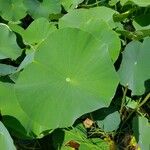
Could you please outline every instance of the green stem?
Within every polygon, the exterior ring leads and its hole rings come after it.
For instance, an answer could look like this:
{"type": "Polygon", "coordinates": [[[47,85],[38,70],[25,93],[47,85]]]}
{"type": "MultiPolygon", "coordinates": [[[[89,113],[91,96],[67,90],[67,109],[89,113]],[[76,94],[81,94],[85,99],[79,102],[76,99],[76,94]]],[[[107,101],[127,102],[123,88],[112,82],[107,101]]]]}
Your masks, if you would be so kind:
{"type": "Polygon", "coordinates": [[[124,36],[131,40],[140,40],[144,38],[145,37],[150,36],[150,29],[142,30],[138,30],[134,32],[130,32],[126,30],[117,30],[116,28],[116,32],[123,35],[124,36]]]}
{"type": "Polygon", "coordinates": [[[123,123],[121,128],[122,128],[124,124],[128,121],[133,114],[141,107],[148,101],[150,97],[150,93],[148,93],[146,97],[145,96],[144,100],[141,100],[143,101],[139,104],[138,104],[136,108],[131,112],[123,123]]]}
{"type": "Polygon", "coordinates": [[[85,4],[87,5],[89,1],[90,0],[86,0],[86,3],[85,4]]]}
{"type": "Polygon", "coordinates": [[[124,92],[123,91],[123,96],[121,105],[120,114],[122,114],[124,105],[125,104],[126,96],[128,88],[128,86],[126,86],[124,92]]]}
{"type": "Polygon", "coordinates": [[[135,108],[136,110],[143,106],[149,99],[150,97],[150,93],[147,94],[147,95],[141,103],[135,108]]]}
{"type": "Polygon", "coordinates": [[[138,8],[133,8],[123,13],[119,14],[115,14],[114,13],[113,18],[115,22],[119,22],[124,20],[133,14],[137,9],[138,8]]]}
{"type": "Polygon", "coordinates": [[[86,5],[83,4],[78,6],[82,7],[89,8],[97,5],[98,6],[101,2],[102,1],[98,1],[92,4],[86,5]]]}

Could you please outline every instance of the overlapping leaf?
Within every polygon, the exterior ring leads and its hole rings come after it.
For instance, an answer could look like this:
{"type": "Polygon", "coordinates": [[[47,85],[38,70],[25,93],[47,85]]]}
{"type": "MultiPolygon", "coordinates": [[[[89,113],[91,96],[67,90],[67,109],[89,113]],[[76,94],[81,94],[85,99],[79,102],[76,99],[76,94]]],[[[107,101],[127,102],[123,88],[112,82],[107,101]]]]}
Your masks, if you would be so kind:
{"type": "Polygon", "coordinates": [[[0,43],[0,59],[11,58],[11,59],[15,59],[20,56],[22,51],[19,47],[16,42],[16,38],[15,34],[11,31],[7,25],[1,23],[0,26],[0,36],[1,34],[0,43]]]}
{"type": "Polygon", "coordinates": [[[36,53],[34,62],[26,67],[24,71],[20,75],[16,84],[16,93],[19,102],[23,109],[28,115],[28,116],[42,124],[51,128],[70,126],[76,119],[85,113],[92,111],[104,106],[108,106],[115,92],[118,83],[118,79],[108,54],[107,47],[98,41],[90,34],[77,29],[66,28],[64,29],[60,29],[50,34],[50,35],[38,48],[36,53]]]}
{"type": "Polygon", "coordinates": [[[15,72],[17,68],[13,66],[4,64],[0,64],[0,76],[3,76],[11,74],[15,72]]]}
{"type": "Polygon", "coordinates": [[[150,5],[150,1],[148,0],[132,0],[134,3],[142,7],[148,7],[146,6],[150,5]]]}
{"type": "Polygon", "coordinates": [[[108,143],[105,141],[99,138],[87,138],[87,132],[83,125],[81,124],[78,125],[72,129],[70,130],[64,130],[64,137],[63,144],[59,146],[58,145],[60,138],[60,136],[61,132],[59,131],[55,132],[55,133],[52,138],[53,140],[54,146],[55,148],[58,147],[62,150],[71,150],[73,148],[77,148],[78,146],[78,149],[83,150],[88,150],[86,149],[95,150],[109,150],[109,143],[108,143]]]}
{"type": "Polygon", "coordinates": [[[142,7],[146,7],[150,5],[150,1],[148,0],[120,0],[121,4],[123,5],[127,3],[128,2],[132,2],[136,4],[137,5],[138,5],[142,7]]]}
{"type": "Polygon", "coordinates": [[[78,5],[79,4],[83,2],[85,0],[61,0],[61,3],[65,9],[66,10],[72,9],[77,7],[78,5]]]}
{"type": "Polygon", "coordinates": [[[79,10],[75,10],[70,12],[66,15],[61,18],[59,22],[60,29],[61,28],[66,27],[70,27],[82,29],[82,30],[90,33],[99,40],[108,45],[108,49],[110,53],[110,55],[113,61],[115,61],[118,57],[121,45],[120,44],[120,40],[117,34],[113,31],[112,32],[111,28],[108,26],[113,23],[112,16],[114,12],[110,9],[103,7],[99,7],[101,8],[93,8],[89,10],[83,9],[79,10]],[[105,16],[102,12],[108,11],[108,14],[106,15],[105,16]],[[106,24],[105,20],[106,21],[108,22],[106,24]],[[105,21],[103,21],[104,19],[105,21]]]}
{"type": "Polygon", "coordinates": [[[112,9],[106,7],[100,6],[102,7],[96,7],[88,9],[78,9],[69,11],[69,13],[62,18],[61,21],[73,26],[78,27],[82,24],[87,23],[92,19],[97,20],[97,19],[99,20],[103,20],[108,23],[111,28],[113,28],[117,26],[117,25],[113,20],[113,15],[117,12],[112,9]]]}
{"type": "Polygon", "coordinates": [[[82,150],[88,150],[86,149],[95,150],[109,150],[109,144],[105,141],[101,139],[97,138],[89,139],[86,137],[86,131],[82,125],[79,126],[75,128],[71,131],[66,131],[65,134],[64,144],[62,148],[62,150],[67,150],[67,149],[69,146],[70,145],[66,143],[69,143],[71,141],[77,142],[79,145],[79,149],[82,150]]]}
{"type": "Polygon", "coordinates": [[[150,20],[145,18],[150,18],[150,13],[148,12],[147,14],[145,11],[145,13],[138,16],[134,18],[133,24],[136,30],[146,29],[150,29],[150,20]]]}
{"type": "Polygon", "coordinates": [[[48,19],[50,14],[56,14],[60,13],[61,9],[60,1],[58,0],[44,0],[41,2],[37,0],[24,0],[26,6],[30,15],[34,18],[44,17],[48,19]]]}
{"type": "Polygon", "coordinates": [[[1,121],[0,122],[0,149],[3,150],[16,150],[16,147],[15,147],[12,139],[9,133],[1,121]]]}
{"type": "Polygon", "coordinates": [[[149,49],[150,45],[150,38],[148,37],[143,41],[145,42],[141,43],[137,41],[133,41],[127,45],[124,52],[123,53],[123,60],[118,73],[119,73],[121,82],[122,85],[127,86],[132,90],[132,94],[135,95],[142,95],[147,89],[147,85],[149,81],[150,77],[149,61],[150,53],[149,49]]]}
{"type": "Polygon", "coordinates": [[[97,122],[99,126],[100,127],[104,129],[104,131],[109,132],[116,130],[117,130],[118,126],[119,128],[120,120],[120,116],[119,111],[118,113],[117,111],[113,113],[108,115],[109,116],[106,116],[104,120],[98,121],[97,122]]]}
{"type": "Polygon", "coordinates": [[[23,0],[0,0],[0,14],[3,18],[4,19],[10,21],[14,21],[14,22],[19,20],[25,17],[26,15],[26,10],[27,10],[25,6],[24,5],[23,0]]]}
{"type": "Polygon", "coordinates": [[[39,19],[34,20],[27,29],[20,33],[22,35],[23,39],[26,43],[28,43],[32,45],[36,45],[40,43],[46,39],[50,33],[54,31],[56,28],[56,27],[49,23],[47,19],[43,18],[39,18],[39,19]]]}
{"type": "Polygon", "coordinates": [[[17,33],[21,35],[25,44],[33,46],[31,47],[35,49],[36,49],[36,45],[37,47],[39,43],[40,44],[47,38],[50,33],[56,30],[56,27],[45,18],[42,17],[42,18],[35,19],[27,28],[28,29],[23,29],[22,27],[17,24],[15,24],[10,22],[8,25],[10,28],[12,30],[17,33]]]}
{"type": "Polygon", "coordinates": [[[14,91],[14,87],[12,84],[8,83],[4,83],[0,82],[0,109],[1,113],[3,116],[3,120],[7,127],[9,127],[16,136],[23,137],[28,137],[33,138],[33,134],[30,133],[34,133],[37,136],[43,136],[41,135],[40,135],[42,131],[49,129],[38,124],[34,122],[30,119],[29,118],[23,111],[17,101],[14,91]],[[5,116],[6,115],[8,116],[5,116]]]}
{"type": "Polygon", "coordinates": [[[149,137],[150,133],[150,123],[148,123],[148,120],[146,118],[142,117],[137,117],[135,118],[134,118],[133,122],[133,126],[134,134],[139,145],[141,149],[142,150],[148,150],[150,147],[149,137]]]}

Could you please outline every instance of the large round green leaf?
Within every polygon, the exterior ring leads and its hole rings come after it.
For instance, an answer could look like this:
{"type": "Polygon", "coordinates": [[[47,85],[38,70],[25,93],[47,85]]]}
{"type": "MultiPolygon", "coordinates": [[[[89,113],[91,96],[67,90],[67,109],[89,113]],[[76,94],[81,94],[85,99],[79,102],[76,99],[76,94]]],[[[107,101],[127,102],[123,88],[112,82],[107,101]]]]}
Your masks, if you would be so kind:
{"type": "Polygon", "coordinates": [[[82,31],[78,29],[64,28],[66,29],[60,29],[50,34],[50,35],[39,47],[36,53],[34,62],[26,67],[24,71],[20,75],[16,84],[16,93],[19,102],[23,109],[28,115],[28,116],[42,124],[51,128],[63,127],[71,125],[76,119],[85,113],[89,112],[104,106],[108,106],[111,100],[114,95],[116,88],[118,84],[118,78],[112,64],[108,54],[106,46],[97,41],[91,34],[82,31]]]}
{"type": "Polygon", "coordinates": [[[82,30],[90,33],[99,40],[108,45],[108,49],[110,53],[110,55],[113,61],[117,61],[116,60],[118,57],[120,51],[121,43],[120,45],[120,40],[117,34],[112,30],[108,24],[110,20],[111,24],[112,22],[112,12],[114,13],[112,10],[104,7],[96,8],[88,10],[83,9],[77,10],[72,11],[62,17],[59,22],[59,26],[60,28],[67,27],[72,27],[82,29],[82,30]],[[100,16],[103,15],[101,11],[105,9],[109,11],[110,11],[107,16],[100,16]],[[96,15],[96,12],[99,12],[99,14],[97,13],[96,15]],[[105,20],[104,22],[102,19],[104,19],[105,20]],[[105,21],[107,21],[108,21],[107,24],[105,21]]]}
{"type": "Polygon", "coordinates": [[[22,51],[21,50],[17,44],[16,42],[16,38],[15,34],[11,31],[7,25],[0,23],[0,36],[1,34],[0,43],[0,59],[9,58],[15,59],[20,56],[22,51]]]}
{"type": "Polygon", "coordinates": [[[6,83],[0,82],[0,93],[1,91],[0,98],[0,110],[1,114],[3,117],[3,121],[8,128],[12,130],[13,133],[15,133],[15,136],[24,137],[29,137],[31,138],[36,135],[37,136],[42,136],[41,134],[44,130],[48,130],[50,128],[48,128],[41,126],[35,122],[32,121],[21,108],[16,98],[14,91],[14,87],[12,84],[8,83],[6,83]],[[7,115],[7,117],[4,116],[7,115]],[[34,136],[33,134],[34,132],[34,136]]]}
{"type": "Polygon", "coordinates": [[[13,21],[17,21],[21,19],[26,16],[26,8],[23,3],[23,0],[0,0],[0,15],[6,20],[13,21]]]}
{"type": "Polygon", "coordinates": [[[149,38],[145,38],[144,42],[142,43],[135,41],[130,42],[126,47],[124,52],[123,53],[123,60],[122,62],[118,74],[119,72],[121,83],[122,85],[127,86],[127,84],[130,90],[131,88],[133,96],[134,95],[140,95],[144,93],[146,91],[147,87],[147,83],[150,78],[150,68],[149,64],[150,52],[149,48],[150,46],[150,38],[148,37],[149,38]]]}
{"type": "Polygon", "coordinates": [[[15,146],[14,145],[13,141],[9,133],[1,121],[0,123],[0,149],[3,150],[16,150],[15,146]]]}
{"type": "Polygon", "coordinates": [[[61,8],[60,1],[58,0],[42,0],[42,2],[41,2],[37,0],[24,0],[26,6],[30,15],[34,18],[45,17],[45,18],[49,18],[49,15],[52,14],[57,14],[61,12],[61,8]]]}

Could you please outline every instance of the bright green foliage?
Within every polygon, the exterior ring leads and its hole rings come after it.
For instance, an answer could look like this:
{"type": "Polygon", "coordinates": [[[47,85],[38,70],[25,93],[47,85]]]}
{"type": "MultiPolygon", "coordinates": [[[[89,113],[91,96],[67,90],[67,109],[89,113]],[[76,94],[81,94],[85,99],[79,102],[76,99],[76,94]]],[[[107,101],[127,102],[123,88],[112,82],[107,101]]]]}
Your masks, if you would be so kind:
{"type": "Polygon", "coordinates": [[[80,150],[94,150],[137,149],[138,145],[135,141],[134,135],[142,150],[149,150],[150,146],[148,135],[150,130],[148,121],[146,118],[150,119],[149,111],[150,109],[149,101],[150,95],[150,31],[150,0],[0,0],[0,150],[22,150],[24,146],[28,149],[74,150],[71,146],[78,146],[80,150]],[[16,149],[10,136],[12,137],[16,146],[16,149]],[[146,116],[142,118],[139,114],[146,116]],[[31,147],[26,146],[31,144],[31,147]]]}
{"type": "Polygon", "coordinates": [[[15,34],[11,31],[7,25],[0,23],[0,36],[1,34],[0,43],[0,59],[9,58],[15,59],[20,56],[22,51],[21,50],[17,44],[16,42],[16,38],[15,34]]]}
{"type": "Polygon", "coordinates": [[[24,28],[21,27],[18,23],[12,22],[8,22],[8,25],[11,30],[16,33],[20,34],[24,32],[24,28]]]}
{"type": "Polygon", "coordinates": [[[0,122],[0,149],[3,150],[16,150],[15,146],[14,146],[12,138],[11,138],[9,133],[1,121],[0,122]]]}
{"type": "Polygon", "coordinates": [[[33,133],[37,135],[38,136],[43,136],[41,135],[40,135],[42,131],[49,129],[39,125],[31,120],[24,112],[19,105],[14,92],[14,87],[12,84],[8,83],[4,83],[0,82],[0,93],[1,91],[0,98],[0,110],[2,115],[9,115],[9,117],[4,117],[3,120],[7,127],[11,129],[16,136],[22,137],[26,137],[31,138],[33,137],[33,133]],[[32,134],[30,133],[33,132],[32,134]]]}
{"type": "MultiPolygon", "coordinates": [[[[69,147],[69,142],[74,142],[78,144],[79,144],[79,150],[89,150],[87,149],[92,150],[109,150],[109,144],[105,141],[98,138],[88,138],[87,140],[86,131],[86,130],[82,124],[80,124],[78,125],[72,129],[70,130],[64,130],[64,135],[65,133],[64,140],[64,141],[62,145],[61,150],[72,150],[70,146],[69,147]]],[[[60,133],[58,132],[53,136],[53,140],[55,144],[58,144],[58,140],[60,136],[60,133]]]]}
{"type": "Polygon", "coordinates": [[[99,128],[100,127],[104,129],[104,131],[109,132],[114,130],[118,130],[117,129],[119,126],[120,120],[120,116],[119,111],[118,113],[117,111],[113,113],[108,115],[109,116],[105,116],[107,117],[103,119],[105,120],[98,121],[99,128]]]}
{"type": "Polygon", "coordinates": [[[150,5],[150,1],[148,0],[118,0],[120,1],[122,5],[129,3],[127,2],[132,2],[139,6],[144,7],[145,7],[149,5],[150,5]]]}
{"type": "Polygon", "coordinates": [[[0,76],[3,76],[11,74],[15,72],[17,68],[9,65],[1,64],[0,65],[0,76]]]}
{"type": "Polygon", "coordinates": [[[146,6],[150,5],[150,1],[148,0],[132,0],[134,3],[142,7],[146,7],[146,6]]]}
{"type": "Polygon", "coordinates": [[[33,49],[31,50],[26,51],[26,56],[19,66],[17,70],[17,72],[18,72],[23,69],[29,64],[33,62],[34,58],[34,55],[35,53],[33,49]]]}
{"type": "Polygon", "coordinates": [[[116,74],[112,66],[111,61],[108,54],[106,46],[102,44],[99,47],[99,42],[91,35],[78,29],[65,28],[67,29],[61,29],[52,33],[39,47],[37,52],[33,63],[27,67],[25,69],[20,75],[16,85],[16,93],[20,104],[25,112],[33,119],[46,126],[48,126],[51,128],[60,127],[64,127],[72,124],[75,120],[77,118],[83,114],[97,109],[104,106],[108,106],[112,97],[113,97],[116,87],[118,83],[118,79],[116,74]],[[78,105],[82,106],[82,110],[78,105]],[[105,69],[102,68],[105,64],[105,69]]]}
{"type": "Polygon", "coordinates": [[[30,44],[34,46],[35,45],[39,44],[45,40],[51,32],[53,32],[56,28],[56,27],[49,23],[47,19],[43,18],[39,18],[39,19],[34,20],[27,29],[20,33],[22,36],[25,42],[30,44]],[[35,36],[30,36],[33,35],[35,36]]]}
{"type": "Polygon", "coordinates": [[[110,0],[109,3],[110,7],[111,6],[117,5],[115,4],[120,0],[110,0]]]}
{"type": "Polygon", "coordinates": [[[72,11],[65,15],[61,18],[59,24],[60,28],[66,27],[70,27],[82,29],[82,30],[90,33],[99,40],[107,45],[108,45],[108,49],[110,53],[110,55],[113,61],[117,61],[116,60],[118,57],[120,50],[121,45],[120,44],[120,40],[117,34],[114,31],[113,32],[109,26],[110,25],[109,22],[113,21],[108,18],[113,16],[112,15],[114,12],[110,9],[108,9],[104,7],[101,8],[95,8],[88,10],[83,9],[77,10],[72,11]],[[108,11],[108,14],[106,15],[102,14],[102,11],[108,11]],[[107,20],[107,24],[106,22],[107,20]]]}
{"type": "Polygon", "coordinates": [[[95,8],[85,9],[81,9],[73,10],[69,11],[69,13],[65,15],[65,16],[60,19],[62,22],[67,22],[65,23],[71,26],[78,27],[80,27],[80,25],[84,25],[85,23],[89,23],[92,19],[95,20],[103,20],[108,23],[111,28],[113,28],[117,26],[117,25],[113,20],[113,14],[118,13],[112,9],[105,7],[93,7],[95,8]]]}
{"type": "Polygon", "coordinates": [[[73,23],[68,24],[67,20],[65,20],[65,17],[68,17],[66,16],[64,17],[63,17],[60,23],[61,27],[66,27],[64,26],[72,27],[76,27],[81,29],[92,34],[92,35],[100,41],[100,45],[101,43],[102,42],[108,46],[108,49],[110,53],[110,55],[113,61],[115,62],[118,57],[120,49],[120,39],[119,39],[117,34],[113,31],[111,30],[107,24],[107,23],[102,20],[98,20],[92,19],[87,21],[82,24],[80,24],[81,22],[77,20],[77,23],[80,25],[76,25],[73,23]],[[65,21],[62,20],[64,19],[65,21]]]}
{"type": "Polygon", "coordinates": [[[146,18],[150,18],[150,12],[145,13],[147,12],[144,13],[134,18],[133,24],[136,30],[147,29],[149,29],[150,27],[150,20],[148,19],[144,19],[146,18]]]}
{"type": "Polygon", "coordinates": [[[141,43],[137,41],[133,41],[127,45],[124,52],[123,53],[123,59],[119,72],[121,83],[122,85],[127,86],[128,84],[129,89],[133,90],[132,91],[132,95],[142,95],[146,90],[146,83],[150,78],[150,67],[149,63],[150,53],[149,46],[150,48],[150,38],[148,37],[149,38],[145,38],[145,40],[141,43]]]}
{"type": "Polygon", "coordinates": [[[85,0],[61,0],[61,3],[65,9],[66,10],[72,9],[77,7],[78,5],[79,4],[85,0]]]}
{"type": "Polygon", "coordinates": [[[133,124],[133,128],[135,135],[137,141],[140,146],[141,150],[149,150],[150,146],[149,138],[150,132],[150,122],[149,124],[147,119],[143,117],[138,117],[138,115],[135,119],[134,117],[133,124]]]}
{"type": "Polygon", "coordinates": [[[41,2],[37,0],[24,0],[25,5],[27,8],[30,15],[34,18],[44,17],[48,19],[50,14],[57,14],[61,12],[61,8],[60,1],[58,0],[44,0],[41,2]]]}
{"type": "Polygon", "coordinates": [[[23,0],[0,0],[0,14],[3,18],[3,19],[11,21],[15,21],[14,22],[19,20],[26,16],[26,8],[23,3],[23,0]]]}
{"type": "Polygon", "coordinates": [[[143,26],[138,23],[135,21],[134,20],[133,24],[136,30],[147,29],[149,29],[150,27],[150,25],[143,26]]]}
{"type": "Polygon", "coordinates": [[[134,3],[142,7],[146,7],[146,6],[150,5],[150,1],[148,0],[132,0],[134,3]]]}
{"type": "Polygon", "coordinates": [[[138,102],[135,101],[128,97],[126,98],[128,102],[127,105],[127,107],[132,109],[136,109],[137,105],[138,107],[138,102]]]}

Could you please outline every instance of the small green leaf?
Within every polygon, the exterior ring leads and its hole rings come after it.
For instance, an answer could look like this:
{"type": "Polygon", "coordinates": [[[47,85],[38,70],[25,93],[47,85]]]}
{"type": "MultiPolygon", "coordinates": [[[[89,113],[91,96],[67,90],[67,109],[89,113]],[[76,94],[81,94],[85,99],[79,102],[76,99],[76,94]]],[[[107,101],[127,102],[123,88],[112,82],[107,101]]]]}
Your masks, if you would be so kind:
{"type": "Polygon", "coordinates": [[[29,118],[21,108],[16,98],[14,91],[14,86],[13,84],[0,82],[0,93],[1,91],[0,98],[0,110],[1,114],[3,117],[3,121],[8,128],[15,134],[15,136],[26,138],[32,138],[36,135],[37,137],[44,136],[40,134],[45,130],[46,130],[50,129],[46,127],[40,125],[35,122],[34,122],[30,119],[29,118]],[[34,136],[33,134],[34,132],[34,136]]]}
{"type": "Polygon", "coordinates": [[[35,19],[36,18],[44,17],[48,19],[50,14],[57,14],[61,12],[61,5],[59,0],[44,0],[41,2],[37,0],[24,0],[26,6],[30,15],[35,19]]]}
{"type": "Polygon", "coordinates": [[[16,150],[16,147],[15,147],[12,139],[9,133],[1,121],[0,122],[0,149],[3,150],[16,150]]]}
{"type": "Polygon", "coordinates": [[[145,18],[150,18],[150,13],[148,12],[149,13],[144,12],[146,13],[139,15],[138,16],[134,18],[133,24],[136,30],[149,29],[150,29],[150,20],[145,18]]]}
{"type": "Polygon", "coordinates": [[[121,64],[120,68],[118,72],[120,76],[120,80],[122,85],[127,86],[128,84],[128,88],[132,90],[132,95],[143,95],[147,88],[146,81],[147,83],[150,78],[149,60],[150,54],[149,48],[150,46],[150,38],[148,37],[146,38],[145,38],[143,43],[141,43],[137,41],[133,41],[129,43],[126,47],[124,52],[123,53],[123,60],[121,64]]]}
{"type": "Polygon", "coordinates": [[[129,108],[134,109],[136,109],[137,105],[138,107],[138,102],[134,100],[130,99],[132,98],[127,97],[126,98],[128,102],[126,106],[129,108]]]}
{"type": "Polygon", "coordinates": [[[22,27],[17,23],[12,22],[8,22],[8,25],[9,27],[12,31],[17,33],[20,34],[24,32],[24,28],[22,27]]]}
{"type": "Polygon", "coordinates": [[[115,4],[120,0],[110,0],[109,3],[110,7],[111,6],[117,5],[115,4]]]}
{"type": "Polygon", "coordinates": [[[117,129],[119,126],[121,119],[120,121],[120,116],[119,111],[118,113],[117,111],[113,113],[108,115],[109,116],[106,116],[104,120],[100,121],[97,121],[99,126],[100,127],[104,129],[104,131],[108,132],[112,131],[117,130],[117,129]]]}
{"type": "Polygon", "coordinates": [[[62,150],[73,150],[70,148],[74,147],[72,146],[79,147],[79,150],[109,150],[109,144],[105,141],[99,138],[87,138],[87,132],[83,125],[81,124],[76,125],[78,126],[71,128],[73,129],[68,130],[64,130],[64,136],[62,146],[60,145],[62,147],[58,147],[58,145],[57,145],[59,141],[58,140],[60,136],[60,131],[55,133],[54,137],[53,135],[53,140],[55,145],[53,146],[60,148],[62,150]]]}
{"type": "Polygon", "coordinates": [[[148,123],[148,120],[144,117],[136,116],[133,121],[133,128],[134,134],[138,143],[140,146],[141,150],[149,150],[150,148],[149,136],[150,134],[150,123],[148,123]]]}
{"type": "Polygon", "coordinates": [[[21,63],[17,69],[17,72],[25,68],[26,66],[34,61],[34,56],[35,52],[31,51],[30,53],[28,52],[25,57],[23,61],[21,63]]]}
{"type": "Polygon", "coordinates": [[[131,2],[135,3],[135,4],[140,6],[141,7],[146,7],[150,5],[150,1],[148,0],[120,0],[121,4],[124,5],[129,2],[131,2]]]}
{"type": "Polygon", "coordinates": [[[142,7],[146,7],[150,5],[150,1],[148,0],[132,0],[134,3],[142,7]]]}
{"type": "Polygon", "coordinates": [[[112,9],[102,6],[100,7],[96,7],[88,9],[78,9],[69,11],[69,13],[65,15],[64,16],[61,20],[62,23],[65,23],[72,26],[73,24],[76,27],[78,27],[86,22],[87,22],[87,23],[93,19],[94,20],[103,20],[108,23],[108,24],[111,28],[115,28],[117,25],[118,24],[113,21],[113,15],[117,12],[112,9]]]}
{"type": "Polygon", "coordinates": [[[27,43],[28,43],[34,46],[38,44],[43,42],[48,36],[49,34],[55,30],[56,30],[56,27],[54,25],[50,24],[48,20],[44,18],[37,18],[39,19],[35,19],[24,32],[21,33],[22,36],[24,41],[27,43]]]}
{"type": "Polygon", "coordinates": [[[0,64],[0,76],[3,76],[11,74],[15,72],[17,68],[13,66],[4,64],[0,64]]]}
{"type": "Polygon", "coordinates": [[[0,59],[10,58],[15,59],[19,57],[21,55],[22,51],[19,47],[16,42],[16,38],[15,34],[11,31],[7,25],[0,23],[0,36],[1,34],[0,43],[0,59]]]}
{"type": "Polygon", "coordinates": [[[98,8],[93,8],[88,10],[84,9],[82,9],[71,11],[66,15],[65,15],[60,19],[59,23],[59,27],[61,28],[66,27],[70,27],[82,29],[82,30],[90,33],[96,38],[107,45],[108,45],[108,49],[110,53],[112,59],[114,63],[118,57],[120,50],[121,47],[120,40],[117,34],[113,31],[112,30],[109,25],[113,22],[112,17],[112,16],[114,12],[110,9],[104,7],[100,7],[98,8]],[[109,12],[107,15],[103,15],[103,10],[105,13],[105,9],[109,12]],[[101,16],[102,15],[104,16],[101,16]]]}
{"type": "Polygon", "coordinates": [[[65,10],[69,11],[67,10],[71,9],[77,8],[78,5],[84,1],[85,0],[61,0],[61,3],[65,9],[65,10]]]}
{"type": "Polygon", "coordinates": [[[24,5],[23,0],[0,0],[0,14],[5,20],[12,21],[16,22],[17,21],[25,17],[26,15],[26,7],[24,5]]]}
{"type": "Polygon", "coordinates": [[[136,30],[145,30],[150,29],[150,25],[144,26],[141,25],[135,21],[133,21],[133,25],[136,30]]]}

